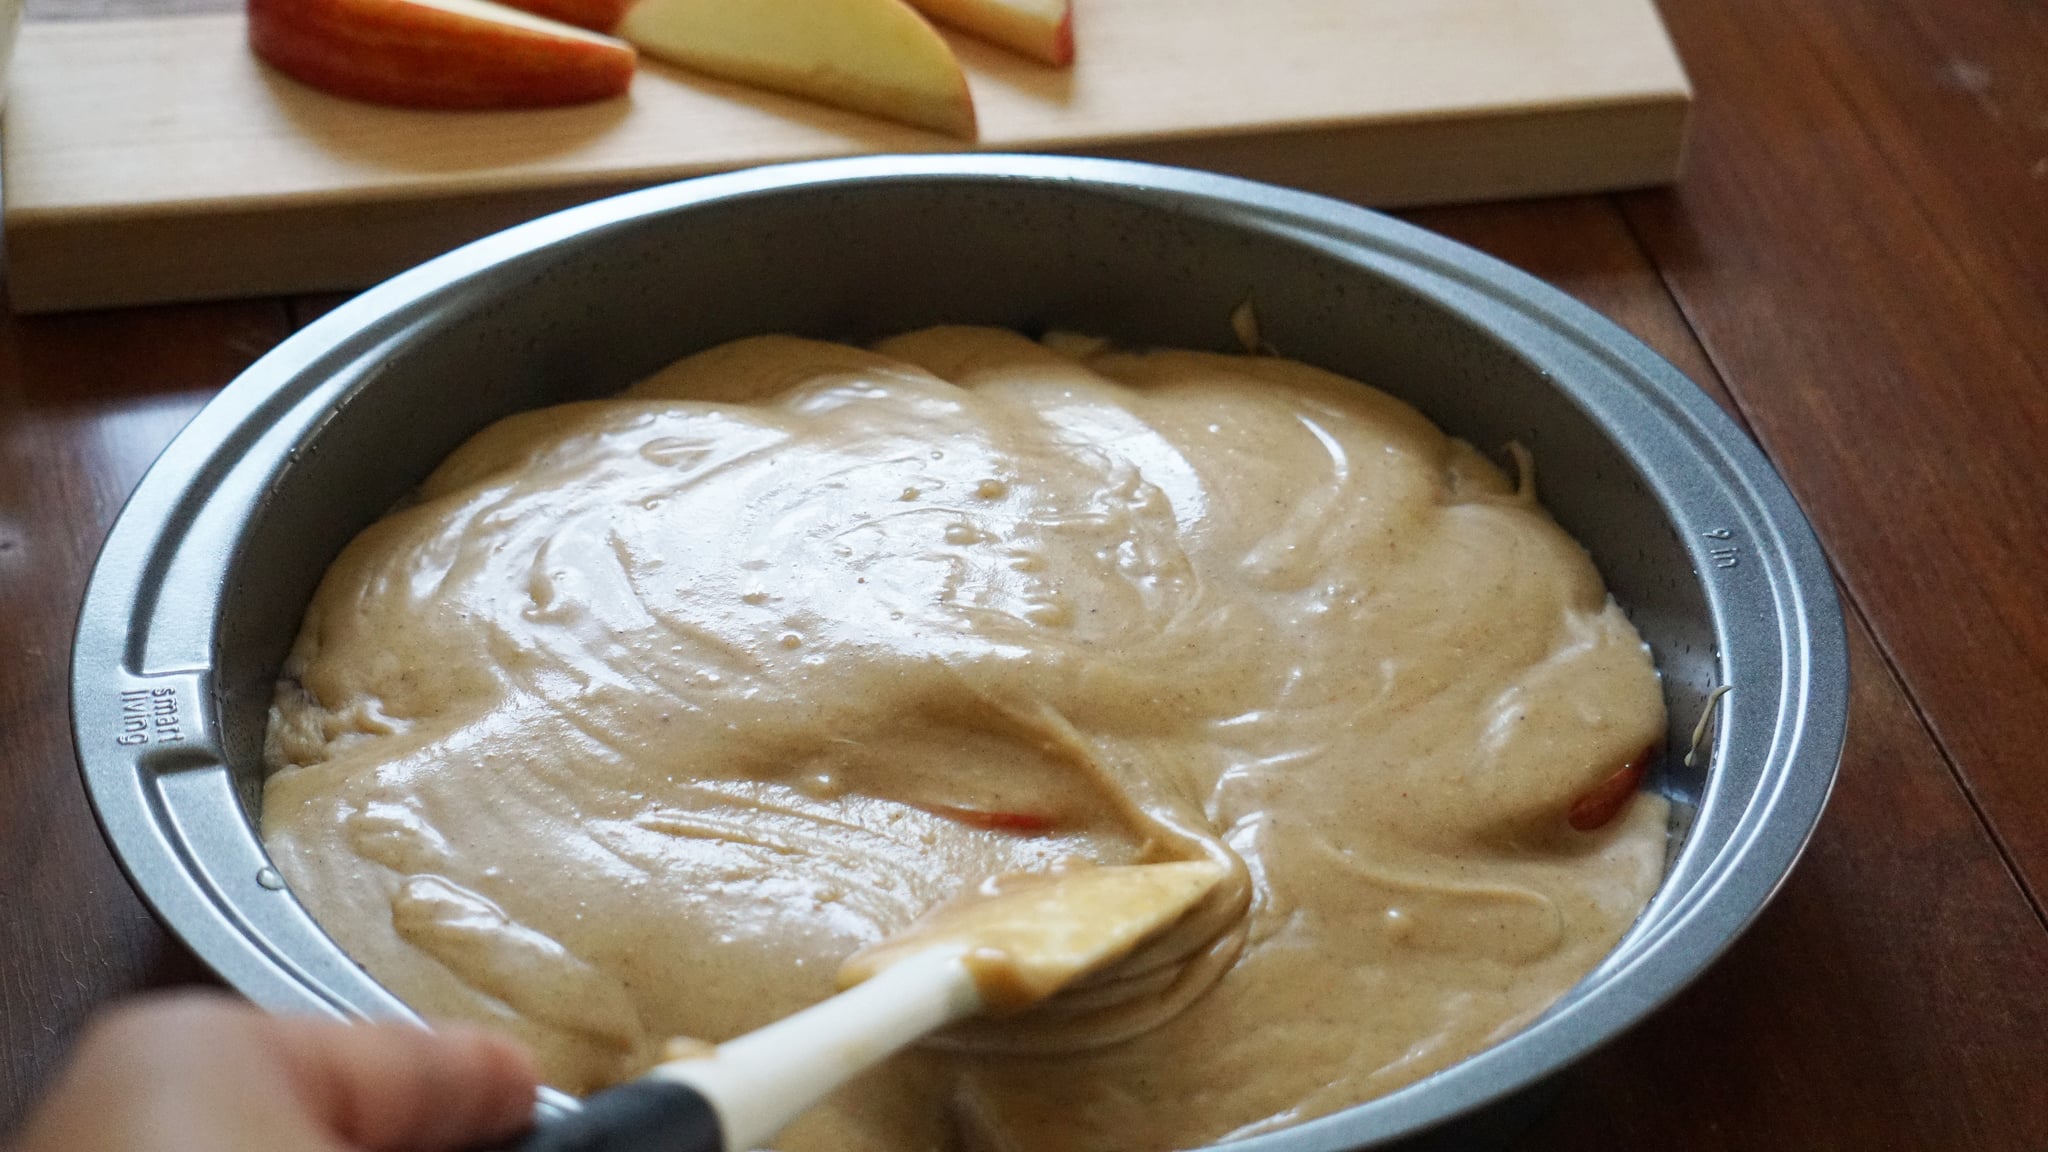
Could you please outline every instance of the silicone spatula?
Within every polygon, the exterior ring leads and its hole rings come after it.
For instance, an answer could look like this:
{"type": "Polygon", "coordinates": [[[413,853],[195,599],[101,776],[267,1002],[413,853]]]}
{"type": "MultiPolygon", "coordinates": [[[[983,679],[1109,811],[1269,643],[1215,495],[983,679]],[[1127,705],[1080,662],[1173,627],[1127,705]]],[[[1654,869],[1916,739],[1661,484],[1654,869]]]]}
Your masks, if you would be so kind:
{"type": "Polygon", "coordinates": [[[939,906],[901,933],[850,957],[839,973],[840,994],[717,1048],[709,1055],[661,1063],[638,1079],[587,1098],[579,1112],[540,1125],[512,1147],[518,1152],[748,1152],[771,1138],[790,1120],[854,1076],[934,1030],[978,1014],[1019,1011],[1118,961],[1184,916],[1228,875],[1224,867],[1206,860],[1160,864],[1076,868],[1041,874],[1012,874],[994,878],[963,897],[939,906]]]}

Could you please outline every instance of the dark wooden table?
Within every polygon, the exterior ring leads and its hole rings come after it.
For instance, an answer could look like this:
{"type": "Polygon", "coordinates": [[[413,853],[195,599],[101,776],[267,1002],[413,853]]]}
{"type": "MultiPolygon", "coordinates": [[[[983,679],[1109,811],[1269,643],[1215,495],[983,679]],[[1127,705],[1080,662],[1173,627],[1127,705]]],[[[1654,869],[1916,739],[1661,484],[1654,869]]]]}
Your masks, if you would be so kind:
{"type": "MultiPolygon", "coordinates": [[[[1701,98],[1687,176],[1677,190],[1410,213],[1411,217],[1559,284],[1645,338],[1727,406],[1759,439],[1814,519],[1844,588],[1855,682],[1849,740],[1837,793],[1806,858],[1756,925],[1701,981],[1631,1034],[1581,1065],[1527,1148],[2048,1150],[2048,777],[2035,736],[2048,716],[2048,7],[2033,0],[1664,0],[1664,10],[1701,98]]],[[[24,1110],[89,1013],[125,992],[206,979],[203,969],[156,925],[117,870],[88,811],[73,761],[65,680],[73,615],[99,541],[146,464],[213,391],[329,302],[269,300],[0,322],[0,1131],[24,1110]]],[[[107,0],[44,0],[45,9],[94,10],[107,0]]]]}

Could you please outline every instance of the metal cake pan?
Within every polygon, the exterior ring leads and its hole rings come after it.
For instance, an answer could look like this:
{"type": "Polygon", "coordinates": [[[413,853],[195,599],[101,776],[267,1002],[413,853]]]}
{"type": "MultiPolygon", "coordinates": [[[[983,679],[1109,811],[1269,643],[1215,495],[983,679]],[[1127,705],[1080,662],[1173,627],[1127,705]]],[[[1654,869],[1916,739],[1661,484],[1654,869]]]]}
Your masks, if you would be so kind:
{"type": "Polygon", "coordinates": [[[146,475],[109,535],[84,599],[73,658],[73,719],[81,769],[104,831],[133,882],[168,926],[234,987],[271,1009],[371,1016],[408,1014],[321,931],[270,867],[252,822],[263,785],[260,748],[273,681],[321,572],[351,537],[408,493],[446,453],[490,421],[524,408],[611,393],[687,352],[770,330],[856,340],[943,321],[1082,330],[1130,342],[1233,349],[1228,313],[1249,296],[1270,342],[1288,355],[1381,386],[1486,451],[1517,440],[1535,452],[1544,504],[1586,547],[1657,656],[1672,724],[1654,785],[1675,802],[1667,882],[1616,951],[1540,1019],[1512,1038],[1401,1091],[1322,1119],[1233,1145],[1245,1152],[1331,1152],[1407,1141],[1461,1119],[1467,1132],[1667,1000],[1727,947],[1782,883],[1817,822],[1836,772],[1848,704],[1845,640],[1830,575],[1806,520],[1759,450],[1694,384],[1632,337],[1557,291],[1477,252],[1355,206],[1240,180],[1109,160],[981,155],[861,158],[751,170],[646,190],[565,211],[471,244],[371,290],[292,337],[237,378],[189,424],[146,475]],[[1709,719],[1695,768],[1682,763],[1711,692],[1733,688],[1709,719]]]}

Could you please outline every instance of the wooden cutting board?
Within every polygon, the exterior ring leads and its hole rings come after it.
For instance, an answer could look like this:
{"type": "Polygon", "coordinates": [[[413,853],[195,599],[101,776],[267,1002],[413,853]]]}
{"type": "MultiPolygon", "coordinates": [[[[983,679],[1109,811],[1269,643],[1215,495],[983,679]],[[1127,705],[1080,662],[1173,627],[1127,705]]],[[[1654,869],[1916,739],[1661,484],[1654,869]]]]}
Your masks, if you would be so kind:
{"type": "MultiPolygon", "coordinates": [[[[238,13],[28,23],[21,37],[3,126],[6,274],[14,309],[29,312],[363,287],[473,237],[553,209],[631,187],[762,163],[858,153],[957,150],[954,139],[645,63],[628,98],[579,108],[525,112],[435,113],[378,108],[327,97],[273,73],[250,57],[238,13]]],[[[980,148],[1124,156],[1232,172],[1384,206],[1587,191],[1668,182],[1677,172],[1690,89],[1650,0],[1078,0],[1076,68],[1058,72],[956,36],[981,119],[980,148]]]]}

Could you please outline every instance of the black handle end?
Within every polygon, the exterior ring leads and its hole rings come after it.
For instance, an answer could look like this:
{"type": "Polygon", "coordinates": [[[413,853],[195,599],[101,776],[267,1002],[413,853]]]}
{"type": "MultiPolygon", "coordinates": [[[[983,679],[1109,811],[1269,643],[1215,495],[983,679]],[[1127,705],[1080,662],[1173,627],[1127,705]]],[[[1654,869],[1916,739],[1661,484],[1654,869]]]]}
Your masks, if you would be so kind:
{"type": "Polygon", "coordinates": [[[641,1079],[598,1093],[584,1100],[580,1111],[544,1122],[507,1147],[506,1152],[723,1152],[723,1136],[716,1112],[701,1094],[686,1085],[664,1080],[641,1079]]]}

